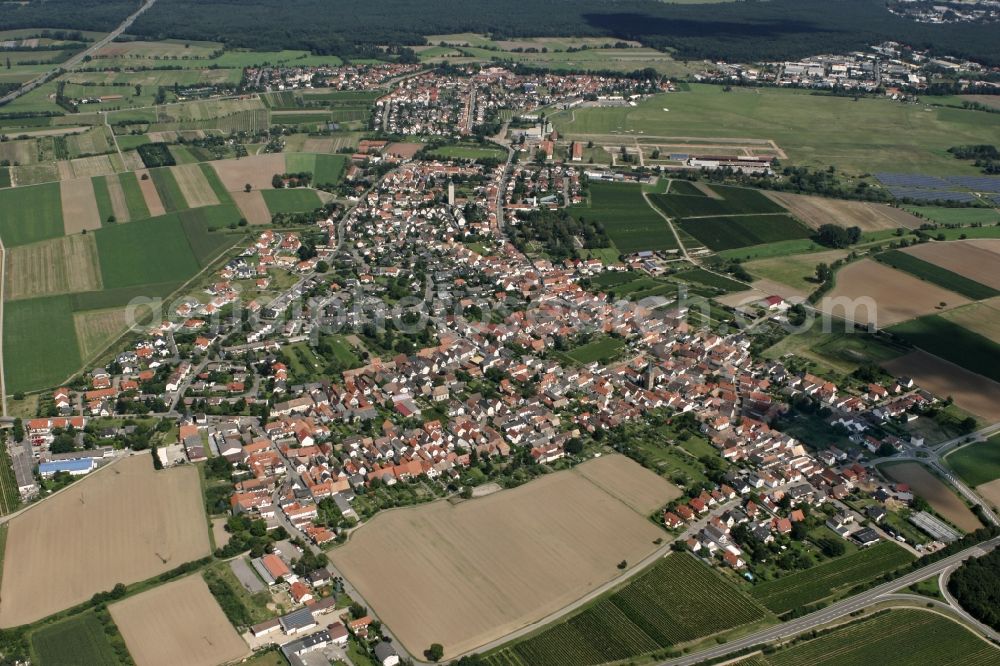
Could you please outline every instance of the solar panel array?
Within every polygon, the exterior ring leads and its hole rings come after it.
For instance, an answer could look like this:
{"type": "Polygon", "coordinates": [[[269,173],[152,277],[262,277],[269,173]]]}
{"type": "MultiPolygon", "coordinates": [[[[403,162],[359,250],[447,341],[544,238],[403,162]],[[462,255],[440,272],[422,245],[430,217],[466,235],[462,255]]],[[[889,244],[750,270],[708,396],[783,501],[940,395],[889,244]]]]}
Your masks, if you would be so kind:
{"type": "Polygon", "coordinates": [[[924,189],[904,187],[889,187],[888,189],[894,197],[901,199],[909,199],[921,201],[943,201],[966,202],[973,202],[977,200],[974,194],[968,192],[964,192],[924,189]]]}
{"type": "Polygon", "coordinates": [[[954,185],[972,190],[981,192],[1000,193],[1000,176],[950,176],[947,180],[954,185]]]}

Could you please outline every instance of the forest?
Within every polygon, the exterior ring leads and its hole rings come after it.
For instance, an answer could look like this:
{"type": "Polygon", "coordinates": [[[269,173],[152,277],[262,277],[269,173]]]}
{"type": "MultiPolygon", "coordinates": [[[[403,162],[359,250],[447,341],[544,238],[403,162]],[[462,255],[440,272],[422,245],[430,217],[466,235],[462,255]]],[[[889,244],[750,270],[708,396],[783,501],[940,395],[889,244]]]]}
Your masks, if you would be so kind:
{"type": "MultiPolygon", "coordinates": [[[[995,25],[954,23],[942,25],[923,24],[890,14],[882,3],[871,0],[780,0],[709,4],[673,4],[651,0],[548,0],[532,2],[523,0],[173,0],[160,0],[133,25],[130,33],[155,38],[169,37],[221,41],[231,46],[266,50],[297,48],[349,56],[371,54],[376,44],[424,44],[424,35],[471,31],[488,33],[497,38],[521,36],[607,36],[637,40],[660,49],[674,51],[680,59],[710,58],[737,61],[796,58],[811,54],[850,51],[886,39],[1000,65],[1000,40],[995,39],[995,25]]],[[[138,5],[138,0],[35,0],[19,3],[0,0],[0,28],[45,27],[98,30],[114,25],[138,5]]]]}
{"type": "Polygon", "coordinates": [[[948,588],[962,607],[979,620],[996,630],[1000,630],[1000,550],[995,550],[981,558],[970,558],[950,576],[948,588]]]}

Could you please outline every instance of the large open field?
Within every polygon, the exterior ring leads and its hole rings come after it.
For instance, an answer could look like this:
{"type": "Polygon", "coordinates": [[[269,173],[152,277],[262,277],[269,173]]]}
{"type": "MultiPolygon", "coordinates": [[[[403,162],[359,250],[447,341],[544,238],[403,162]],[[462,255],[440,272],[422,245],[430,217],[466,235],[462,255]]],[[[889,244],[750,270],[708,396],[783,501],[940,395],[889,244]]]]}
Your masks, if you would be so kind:
{"type": "Polygon", "coordinates": [[[0,190],[0,235],[6,248],[14,246],[57,237],[64,234],[60,188],[58,182],[31,187],[17,188],[0,190]]]}
{"type": "Polygon", "coordinates": [[[209,181],[198,164],[189,164],[170,168],[182,192],[188,207],[194,208],[204,206],[216,205],[220,203],[209,181]]]}
{"type": "Polygon", "coordinates": [[[35,390],[56,385],[64,381],[80,368],[81,361],[74,330],[70,296],[49,296],[9,302],[4,305],[4,334],[3,347],[6,388],[10,392],[35,390]]]}
{"type": "Polygon", "coordinates": [[[997,290],[1000,289],[1000,240],[992,239],[977,239],[946,242],[923,243],[907,248],[902,252],[997,290]]]}
{"type": "Polygon", "coordinates": [[[246,184],[250,184],[253,189],[271,189],[271,182],[274,175],[285,173],[285,156],[281,154],[267,154],[245,157],[238,160],[225,160],[212,163],[227,191],[234,192],[243,191],[246,184]]]}
{"type": "Polygon", "coordinates": [[[101,260],[103,283],[106,288],[115,288],[173,281],[180,282],[196,273],[199,267],[179,220],[176,216],[164,216],[103,229],[96,233],[97,245],[101,260]]]}
{"type": "Polygon", "coordinates": [[[777,579],[758,584],[752,590],[751,594],[766,607],[778,614],[845,592],[855,585],[874,580],[886,572],[899,567],[914,559],[907,551],[889,542],[885,542],[823,563],[807,570],[788,574],[777,579]]]}
{"type": "Polygon", "coordinates": [[[823,312],[861,323],[874,323],[883,328],[939,310],[967,304],[969,299],[869,259],[862,259],[840,269],[836,275],[836,285],[819,304],[823,312]]]}
{"type": "Polygon", "coordinates": [[[912,377],[917,384],[935,395],[952,397],[956,405],[991,422],[1000,421],[1000,384],[959,366],[919,350],[882,363],[883,367],[895,375],[912,377]]]}
{"type": "Polygon", "coordinates": [[[620,143],[621,135],[642,136],[643,142],[662,137],[693,139],[702,137],[767,139],[775,141],[787,152],[790,162],[821,168],[833,165],[852,174],[899,170],[901,163],[914,172],[952,174],[978,172],[973,165],[959,162],[946,152],[949,147],[961,144],[1000,143],[1000,116],[961,109],[899,103],[883,99],[860,99],[815,95],[809,91],[769,88],[735,88],[725,93],[722,86],[692,84],[690,91],[652,96],[633,107],[577,108],[557,113],[551,117],[559,133],[569,138],[603,136],[620,143]]]}
{"type": "Polygon", "coordinates": [[[982,523],[952,490],[920,463],[903,462],[903,463],[883,465],[879,468],[891,479],[898,482],[909,484],[912,492],[926,500],[937,513],[962,530],[970,532],[982,527],[982,523]]]}
{"type": "Polygon", "coordinates": [[[209,541],[197,470],[190,466],[156,472],[147,453],[125,459],[93,474],[10,521],[4,557],[4,569],[0,592],[0,626],[9,627],[31,622],[89,599],[96,592],[110,590],[117,583],[133,584],[209,554],[209,541]]]}
{"type": "Polygon", "coordinates": [[[101,288],[101,278],[96,245],[93,235],[77,235],[58,238],[8,249],[5,265],[6,273],[5,297],[8,301],[41,296],[75,292],[97,290],[101,288]]]}
{"type": "Polygon", "coordinates": [[[182,663],[186,666],[213,666],[235,660],[249,653],[249,648],[229,622],[201,576],[196,574],[158,587],[110,605],[109,610],[122,635],[137,666],[174,666],[182,663]]]}
{"type": "Polygon", "coordinates": [[[33,632],[30,637],[31,648],[40,666],[88,665],[117,666],[122,663],[110,643],[104,627],[96,613],[91,611],[43,627],[33,632]]]}
{"type": "Polygon", "coordinates": [[[441,642],[447,654],[459,654],[496,639],[559,610],[601,584],[623,575],[616,565],[623,560],[634,566],[658,548],[653,542],[665,534],[632,506],[648,507],[657,499],[651,486],[660,485],[660,503],[677,494],[667,481],[644,481],[637,490],[621,485],[622,466],[632,467],[637,477],[647,476],[636,463],[591,461],[573,471],[551,474],[523,486],[455,505],[442,501],[415,508],[384,512],[353,534],[347,544],[329,553],[332,561],[355,586],[411,652],[419,653],[431,642],[441,642]],[[407,571],[406,586],[385,586],[386,571],[407,571]],[[599,471],[610,464],[616,466],[605,476],[599,471]]]}
{"type": "Polygon", "coordinates": [[[819,284],[816,280],[816,267],[821,263],[830,264],[847,256],[848,250],[829,250],[827,251],[761,259],[747,262],[743,265],[751,274],[782,283],[806,293],[814,290],[819,284]]]}
{"type": "Polygon", "coordinates": [[[101,227],[102,221],[91,178],[80,178],[64,181],[61,185],[61,195],[62,215],[65,233],[70,234],[78,233],[84,230],[95,230],[101,227]]]}
{"type": "Polygon", "coordinates": [[[958,623],[935,612],[912,608],[901,608],[835,630],[828,634],[758,658],[758,663],[767,666],[868,666],[875,664],[882,666],[988,666],[1000,661],[1000,650],[958,623]]]}
{"type": "Polygon", "coordinates": [[[973,443],[965,446],[948,454],[945,459],[947,463],[968,486],[979,486],[1000,478],[1000,436],[996,436],[986,441],[973,443]]]}
{"type": "MultiPolygon", "coordinates": [[[[889,250],[875,255],[877,260],[916,277],[974,300],[985,299],[1000,295],[1000,292],[992,287],[969,278],[914,255],[900,250],[889,250]]],[[[980,268],[987,270],[999,267],[994,264],[1000,263],[1000,255],[995,255],[993,265],[974,264],[972,269],[967,268],[965,272],[984,272],[976,269],[980,268]]],[[[973,262],[978,258],[968,257],[973,262]]]]}
{"type": "Polygon", "coordinates": [[[888,331],[909,343],[921,349],[990,379],[1000,382],[1000,344],[986,337],[965,328],[939,315],[929,315],[893,326],[888,331]]]}
{"type": "Polygon", "coordinates": [[[640,186],[631,184],[590,183],[590,202],[568,209],[575,217],[602,223],[608,236],[621,252],[626,254],[644,250],[672,250],[677,248],[676,240],[670,230],[666,220],[650,207],[645,200],[640,186]]]}
{"type": "Polygon", "coordinates": [[[271,214],[303,212],[308,212],[320,207],[322,203],[316,191],[311,189],[297,188],[299,189],[282,189],[278,190],[270,189],[261,191],[263,198],[271,214]]]}
{"type": "Polygon", "coordinates": [[[768,615],[762,608],[703,563],[684,553],[676,553],[661,559],[647,571],[619,590],[565,621],[557,623],[544,631],[487,657],[488,666],[586,666],[631,658],[662,648],[681,644],[765,619],[768,615]]]}
{"type": "Polygon", "coordinates": [[[901,227],[911,229],[918,228],[923,221],[904,210],[883,204],[827,198],[816,196],[777,192],[766,192],[767,196],[785,208],[798,219],[813,229],[817,229],[824,224],[836,224],[843,227],[857,226],[864,231],[892,230],[901,227]]]}

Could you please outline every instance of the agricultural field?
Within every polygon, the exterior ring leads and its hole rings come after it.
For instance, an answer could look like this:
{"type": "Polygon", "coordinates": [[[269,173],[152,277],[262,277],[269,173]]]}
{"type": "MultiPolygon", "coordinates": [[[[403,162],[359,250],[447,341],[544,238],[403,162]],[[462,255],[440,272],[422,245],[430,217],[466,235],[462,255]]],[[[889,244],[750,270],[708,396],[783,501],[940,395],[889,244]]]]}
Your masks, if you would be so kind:
{"type": "Polygon", "coordinates": [[[149,171],[150,179],[154,184],[158,196],[166,212],[174,212],[187,209],[189,207],[180,186],[170,168],[162,168],[152,169],[149,171]]]}
{"type": "Polygon", "coordinates": [[[967,485],[975,487],[985,484],[1000,478],[1000,436],[996,436],[986,441],[976,442],[962,447],[948,454],[945,459],[946,463],[956,472],[967,485]]]}
{"type": "Polygon", "coordinates": [[[8,249],[5,260],[6,280],[4,297],[7,301],[84,291],[101,289],[101,277],[96,244],[93,235],[79,235],[67,236],[8,249]]]}
{"type": "Polygon", "coordinates": [[[195,274],[200,269],[178,217],[171,216],[138,221],[103,229],[95,233],[100,258],[103,286],[108,289],[135,286],[149,283],[180,282],[195,274]]]}
{"type": "MultiPolygon", "coordinates": [[[[137,666],[171,666],[182,663],[188,666],[214,666],[236,660],[248,654],[250,649],[231,625],[201,576],[194,574],[109,605],[109,610],[122,635],[137,666]]],[[[204,519],[199,525],[204,530],[204,519]]]]}
{"type": "Polygon", "coordinates": [[[870,259],[863,259],[846,265],[835,274],[835,286],[820,302],[820,309],[828,314],[860,323],[874,323],[883,328],[937,311],[968,304],[969,300],[960,295],[933,285],[870,259]]]}
{"type": "Polygon", "coordinates": [[[192,466],[155,471],[147,454],[125,458],[89,475],[46,501],[33,506],[10,521],[4,557],[4,573],[0,587],[0,626],[9,627],[31,622],[89,599],[96,592],[110,590],[118,582],[129,584],[142,581],[209,554],[209,541],[198,473],[192,466]]]}
{"type": "Polygon", "coordinates": [[[676,273],[672,277],[686,282],[690,282],[707,286],[727,293],[732,292],[738,292],[747,289],[747,285],[726,276],[709,271],[702,268],[693,268],[676,273]]]}
{"type": "Polygon", "coordinates": [[[33,165],[17,166],[11,168],[11,179],[13,183],[20,187],[50,183],[60,180],[60,173],[55,163],[45,163],[33,165]]]}
{"type": "Polygon", "coordinates": [[[713,217],[739,215],[782,214],[786,212],[782,207],[757,190],[733,186],[711,185],[710,189],[718,195],[717,197],[700,195],[662,194],[654,194],[650,196],[655,205],[672,218],[676,219],[694,217],[713,217]]]}
{"type": "Polygon", "coordinates": [[[262,195],[271,215],[282,213],[309,212],[321,207],[322,203],[315,190],[300,188],[295,189],[263,190],[262,195]]]}
{"type": "Polygon", "coordinates": [[[206,177],[199,164],[188,164],[174,167],[170,169],[187,203],[188,208],[216,205],[220,202],[211,184],[206,177]]]}
{"type": "Polygon", "coordinates": [[[127,309],[118,308],[106,310],[93,310],[74,313],[74,325],[81,356],[85,363],[93,358],[107,347],[110,341],[124,333],[129,326],[129,322],[127,309]]]}
{"type": "Polygon", "coordinates": [[[777,359],[790,353],[819,365],[821,374],[827,374],[822,370],[830,370],[844,374],[850,374],[863,364],[888,362],[901,356],[909,350],[906,346],[891,342],[884,337],[876,337],[853,329],[848,331],[840,326],[828,331],[823,331],[822,321],[818,320],[809,328],[788,336],[763,352],[766,358],[777,359]]]}
{"type": "Polygon", "coordinates": [[[890,479],[897,482],[909,484],[912,492],[926,500],[936,513],[963,531],[970,532],[982,527],[982,523],[953,491],[920,463],[901,462],[880,465],[879,469],[890,479]]]}
{"type": "Polygon", "coordinates": [[[943,225],[950,224],[966,225],[977,224],[994,225],[1000,223],[1000,212],[992,208],[960,208],[925,206],[906,206],[905,210],[935,223],[943,225]]]}
{"type": "Polygon", "coordinates": [[[268,224],[272,221],[272,216],[265,201],[261,190],[254,190],[248,193],[244,192],[235,192],[231,193],[231,197],[236,204],[242,216],[252,225],[261,225],[268,224]]]}
{"type": "Polygon", "coordinates": [[[122,663],[111,644],[100,619],[93,610],[42,627],[32,632],[30,636],[31,651],[40,666],[58,666],[66,664],[99,664],[103,666],[118,666],[122,663]]]}
{"type": "Polygon", "coordinates": [[[486,146],[472,145],[446,145],[433,149],[432,156],[442,159],[469,160],[489,159],[502,161],[506,159],[506,152],[499,148],[486,146]]]}
{"type": "Polygon", "coordinates": [[[602,223],[609,238],[622,253],[627,254],[645,250],[677,250],[677,243],[666,221],[650,207],[644,198],[641,186],[629,184],[590,183],[589,202],[567,209],[578,218],[602,223]]]}
{"type": "Polygon", "coordinates": [[[0,235],[6,248],[62,236],[64,232],[60,188],[58,182],[42,185],[0,190],[0,235]]]}
{"type": "Polygon", "coordinates": [[[766,195],[812,229],[818,229],[821,225],[831,223],[844,227],[856,226],[866,231],[894,230],[898,228],[916,229],[924,222],[905,210],[884,204],[836,199],[830,199],[822,197],[779,192],[767,192],[766,195]]]}
{"type": "Polygon", "coordinates": [[[682,219],[679,223],[680,228],[710,249],[721,251],[799,238],[806,239],[811,236],[811,232],[796,220],[788,215],[772,215],[767,214],[724,217],[705,217],[682,219]]]}
{"type": "MultiPolygon", "coordinates": [[[[920,258],[913,253],[896,250],[888,250],[874,256],[878,261],[943,288],[953,291],[973,300],[987,299],[1000,295],[1000,291],[935,264],[920,258]]],[[[996,273],[995,269],[1000,265],[1000,254],[987,253],[993,262],[965,264],[967,271],[996,273]]],[[[1000,285],[1000,276],[996,278],[1000,285]]],[[[972,261],[976,260],[972,257],[968,257],[972,261]]]]}
{"type": "Polygon", "coordinates": [[[812,639],[758,658],[760,666],[799,666],[804,663],[813,666],[869,666],[876,663],[880,666],[936,666],[947,663],[953,666],[987,666],[1000,660],[1000,650],[981,638],[959,623],[932,611],[913,608],[897,608],[886,613],[844,626],[818,638],[812,639]]]}
{"type": "Polygon", "coordinates": [[[939,315],[929,315],[893,326],[887,329],[895,335],[918,348],[940,357],[970,371],[981,375],[996,382],[1000,382],[1000,344],[988,338],[967,329],[939,315]]]}
{"type": "Polygon", "coordinates": [[[822,563],[804,571],[787,574],[780,578],[755,585],[751,591],[751,595],[774,613],[779,614],[847,592],[853,586],[875,580],[884,573],[905,565],[913,559],[909,552],[889,542],[882,542],[869,548],[822,563]]]}
{"type": "Polygon", "coordinates": [[[72,234],[99,229],[102,224],[102,219],[96,192],[91,178],[81,178],[62,182],[60,189],[63,225],[65,233],[72,234]]]}
{"type": "Polygon", "coordinates": [[[155,184],[151,176],[149,171],[143,169],[135,172],[136,181],[139,189],[142,196],[143,202],[150,216],[160,216],[166,213],[164,205],[160,198],[155,184]]]}
{"type": "Polygon", "coordinates": [[[530,638],[487,657],[489,666],[530,666],[550,664],[575,664],[584,666],[628,659],[662,648],[682,644],[744,625],[762,621],[768,617],[765,611],[707,566],[686,553],[675,553],[661,559],[647,571],[619,590],[580,613],[530,638]]]}
{"type": "Polygon", "coordinates": [[[753,260],[743,264],[744,268],[753,275],[785,284],[803,292],[808,293],[816,289],[819,283],[816,279],[816,267],[821,263],[830,264],[849,255],[847,250],[831,250],[827,251],[753,260]]]}
{"type": "MultiPolygon", "coordinates": [[[[3,334],[4,372],[7,390],[11,392],[35,390],[60,384],[80,368],[81,362],[73,325],[70,296],[49,296],[9,302],[4,305],[3,334]]],[[[0,607],[0,619],[4,615],[0,607]]]]}
{"type": "MultiPolygon", "coordinates": [[[[652,542],[664,536],[662,530],[630,506],[648,506],[654,501],[664,503],[678,491],[664,480],[659,480],[659,498],[645,484],[637,491],[620,485],[621,469],[606,477],[599,472],[585,476],[589,466],[609,464],[601,460],[581,464],[573,470],[550,474],[522,486],[457,504],[442,501],[380,514],[352,534],[347,544],[329,552],[332,561],[351,581],[408,650],[419,653],[430,639],[445,646],[446,655],[464,653],[557,611],[599,585],[624,574],[616,567],[622,560],[638,564],[658,547],[652,542]],[[406,587],[384,586],[385,570],[408,570],[406,587]],[[599,484],[609,484],[622,500],[607,493],[599,484]]],[[[638,464],[628,461],[620,464],[642,473],[638,464]]]]}
{"type": "Polygon", "coordinates": [[[743,138],[774,141],[788,154],[788,163],[824,169],[831,165],[851,175],[898,170],[900,163],[919,173],[977,174],[979,170],[970,163],[961,163],[945,151],[958,144],[1000,144],[1000,117],[993,114],[920,104],[902,105],[886,99],[858,99],[818,95],[811,91],[773,88],[740,88],[725,92],[722,86],[692,84],[689,91],[652,96],[633,107],[575,109],[554,114],[550,117],[559,133],[569,139],[606,138],[621,143],[621,135],[642,135],[644,141],[670,137],[743,138]]]}
{"type": "Polygon", "coordinates": [[[211,165],[217,173],[226,190],[230,192],[236,192],[243,191],[246,184],[250,184],[253,190],[263,190],[270,189],[273,176],[285,172],[285,154],[264,154],[246,157],[238,160],[228,160],[213,162],[211,165]]]}
{"type": "Polygon", "coordinates": [[[984,337],[996,343],[1000,343],[1000,297],[968,305],[942,313],[941,317],[950,322],[984,337]]]}
{"type": "Polygon", "coordinates": [[[897,376],[909,376],[920,386],[937,396],[951,396],[956,404],[963,409],[991,422],[1000,421],[1000,384],[959,366],[922,351],[919,350],[882,363],[884,369],[897,376]]]}
{"type": "Polygon", "coordinates": [[[107,153],[115,150],[107,127],[99,126],[90,129],[80,134],[66,136],[65,140],[70,158],[76,158],[107,153]]]}
{"type": "MultiPolygon", "coordinates": [[[[1000,289],[1000,240],[992,239],[978,239],[943,242],[924,243],[907,247],[902,252],[915,258],[932,264],[944,270],[952,272],[967,279],[986,286],[994,291],[990,295],[998,295],[995,290],[1000,289]]],[[[968,295],[972,298],[989,298],[983,295],[976,296],[968,295]]]]}

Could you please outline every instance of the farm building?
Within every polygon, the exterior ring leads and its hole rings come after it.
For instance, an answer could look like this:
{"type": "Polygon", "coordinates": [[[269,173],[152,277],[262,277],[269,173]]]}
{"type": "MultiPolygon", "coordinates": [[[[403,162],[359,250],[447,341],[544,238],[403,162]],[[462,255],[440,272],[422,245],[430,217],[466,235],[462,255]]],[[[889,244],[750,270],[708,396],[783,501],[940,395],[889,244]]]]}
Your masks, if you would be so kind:
{"type": "Polygon", "coordinates": [[[735,157],[721,156],[691,156],[687,161],[687,166],[695,168],[701,168],[712,170],[730,169],[742,173],[772,175],[771,158],[739,156],[735,157]]]}
{"type": "Polygon", "coordinates": [[[88,474],[97,467],[96,461],[92,458],[75,458],[77,459],[57,460],[40,463],[39,468],[39,474],[44,478],[50,477],[60,472],[65,472],[73,476],[82,476],[88,474]]]}

